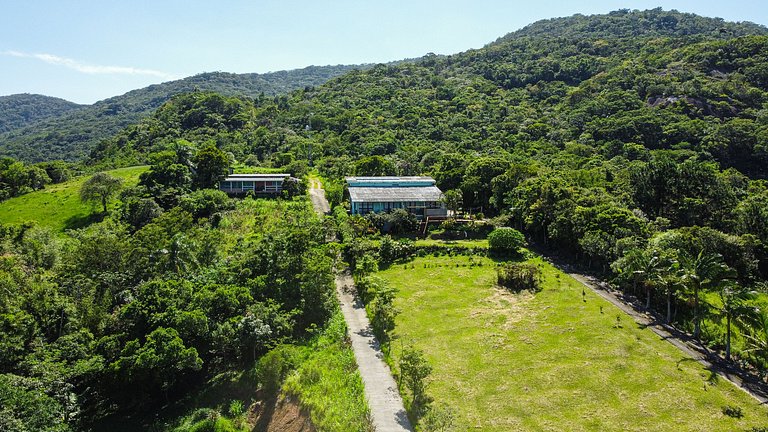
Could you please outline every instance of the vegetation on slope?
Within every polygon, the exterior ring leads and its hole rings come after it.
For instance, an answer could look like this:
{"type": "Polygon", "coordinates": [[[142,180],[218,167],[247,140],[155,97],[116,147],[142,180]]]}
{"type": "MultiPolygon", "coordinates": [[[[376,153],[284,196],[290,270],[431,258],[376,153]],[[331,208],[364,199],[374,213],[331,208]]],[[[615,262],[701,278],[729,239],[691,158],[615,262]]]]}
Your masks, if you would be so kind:
{"type": "MultiPolygon", "coordinates": [[[[583,266],[615,274],[626,292],[649,293],[651,308],[671,305],[670,321],[720,348],[723,325],[701,326],[708,312],[725,320],[724,305],[732,304],[724,281],[746,289],[759,288],[768,275],[767,171],[768,36],[762,27],[654,10],[560,19],[531,25],[480,50],[351,72],[324,85],[278,96],[232,97],[199,91],[175,97],[146,119],[99,144],[90,154],[92,165],[104,167],[151,163],[136,187],[125,190],[111,216],[59,240],[41,228],[3,228],[0,313],[2,385],[18,406],[47,405],[38,418],[47,423],[87,424],[89,418],[152,410],[193,391],[217,373],[285,357],[265,353],[284,342],[302,343],[333,315],[331,266],[337,250],[323,245],[327,228],[312,215],[305,200],[269,202],[246,200],[235,205],[219,192],[208,189],[233,161],[254,168],[278,168],[300,175],[313,164],[333,187],[334,203],[342,201],[342,175],[432,174],[459,210],[493,216],[495,225],[519,228],[535,243],[553,248],[583,266]],[[635,279],[642,257],[658,257],[668,264],[635,279]],[[556,30],[556,38],[536,29],[556,30]]],[[[591,298],[574,312],[596,332],[578,333],[561,323],[569,309],[552,318],[542,304],[537,319],[554,324],[564,337],[581,337],[597,360],[626,359],[611,372],[631,390],[640,388],[631,371],[636,363],[668,379],[651,383],[660,392],[677,377],[686,383],[677,395],[696,395],[690,406],[676,407],[713,427],[755,425],[756,410],[728,387],[701,394],[701,369],[684,362],[670,370],[671,348],[656,347],[646,334],[588,308],[591,298]],[[610,353],[600,352],[600,330],[617,336],[605,346],[620,348],[610,353]],[[738,412],[744,410],[740,421],[722,417],[738,412]],[[656,363],[647,346],[667,361],[656,363]]],[[[348,237],[348,231],[367,232],[394,220],[404,229],[415,224],[406,215],[392,214],[340,225],[354,269],[373,270],[377,263],[373,249],[392,260],[408,255],[414,246],[384,238],[378,246],[348,237]]],[[[737,357],[764,372],[768,363],[766,321],[738,322],[751,346],[737,357]]],[[[370,285],[369,307],[377,332],[384,337],[394,320],[393,290],[370,285]]],[[[573,295],[568,281],[540,292],[541,298],[562,306],[574,306],[554,294],[573,295]]],[[[573,421],[621,428],[622,418],[593,418],[565,410],[573,421]]],[[[317,400],[316,375],[308,364],[303,394],[310,401],[317,400]]],[[[29,411],[1,411],[3,424],[24,421],[29,411]]],[[[582,379],[567,384],[596,394],[602,385],[582,379]]],[[[658,402],[662,425],[679,414],[658,402]]],[[[617,406],[626,394],[605,392],[607,406],[617,406]]],[[[482,273],[466,294],[489,289],[482,273]]],[[[566,421],[545,411],[541,418],[553,422],[566,421]]],[[[494,327],[494,336],[505,347],[504,333],[494,327]]]]}
{"type": "Polygon", "coordinates": [[[13,130],[0,134],[0,155],[14,157],[21,160],[35,162],[59,159],[70,161],[81,160],[103,139],[109,138],[123,128],[147,116],[174,95],[197,91],[213,91],[226,95],[239,95],[251,97],[282,94],[297,89],[319,85],[333,77],[364,66],[312,66],[301,69],[260,74],[235,74],[219,72],[205,73],[132,91],[120,96],[109,98],[89,106],[84,106],[72,112],[63,112],[59,115],[23,123],[17,121],[13,130]]]}
{"type": "Polygon", "coordinates": [[[52,117],[60,116],[70,111],[80,108],[81,106],[75,103],[58,98],[33,94],[16,94],[7,96],[0,96],[0,133],[4,133],[16,129],[23,127],[37,121],[52,117]]]}
{"type": "MultiPolygon", "coordinates": [[[[300,368],[290,392],[314,411],[323,430],[345,430],[333,425],[357,424],[364,430],[366,415],[359,376],[350,372],[352,355],[340,336],[344,331],[338,319],[330,321],[335,312],[333,265],[335,251],[324,245],[326,233],[305,196],[292,200],[288,194],[276,200],[233,200],[220,191],[208,188],[227,171],[228,159],[215,146],[203,145],[194,150],[181,145],[153,157],[153,166],[117,170],[91,179],[121,175],[134,180],[121,183],[123,190],[105,213],[98,199],[99,216],[60,237],[44,225],[67,223],[66,215],[26,211],[31,220],[39,217],[40,224],[0,224],[0,397],[3,401],[0,419],[3,430],[19,430],[31,424],[39,430],[72,430],[117,422],[141,428],[177,425],[173,417],[200,402],[190,396],[209,390],[215,377],[254,371],[250,396],[255,401],[278,393],[285,378],[300,368]],[[315,388],[335,385],[344,390],[331,398],[319,397],[315,388]],[[47,406],[39,412],[25,407],[47,406]]],[[[227,411],[219,405],[231,401],[218,399],[202,406],[212,414],[226,412],[236,420],[250,405],[227,411]]],[[[82,179],[62,184],[61,197],[68,199],[65,210],[76,207],[72,200],[82,179]]],[[[16,198],[32,206],[52,198],[48,189],[16,198]]],[[[2,205],[18,205],[13,198],[2,205]]],[[[221,424],[236,427],[229,419],[221,424]]]]}
{"type": "MultiPolygon", "coordinates": [[[[300,172],[309,162],[327,179],[336,203],[341,200],[343,175],[428,174],[467,212],[499,217],[495,223],[521,229],[534,244],[553,250],[575,263],[613,278],[627,292],[650,299],[648,306],[713,347],[727,350],[729,313],[723,315],[721,301],[703,301],[735,291],[725,283],[735,281],[740,290],[761,290],[768,275],[768,184],[768,124],[765,105],[768,101],[768,37],[765,28],[747,23],[736,24],[657,9],[558,19],[534,24],[481,49],[446,57],[428,56],[418,61],[351,72],[321,86],[274,98],[241,99],[203,93],[178,97],[161,108],[154,116],[101,144],[92,154],[93,163],[134,164],[184,138],[194,142],[213,141],[233,159],[250,166],[269,167],[288,166],[300,172]],[[655,270],[640,280],[631,276],[640,262],[631,258],[658,256],[670,265],[655,270]],[[703,285],[697,283],[697,263],[707,261],[731,269],[703,285]],[[723,325],[701,328],[708,315],[722,317],[723,325]]],[[[764,318],[737,320],[754,344],[736,356],[765,371],[768,352],[759,342],[765,339],[764,318]]]]}
{"type": "MultiPolygon", "coordinates": [[[[10,199],[0,203],[0,224],[7,225],[13,225],[32,224],[50,229],[54,232],[62,232],[66,229],[83,228],[101,216],[93,213],[93,207],[80,201],[80,189],[87,176],[83,176],[55,185],[50,185],[43,189],[10,199]]],[[[147,170],[147,166],[137,166],[107,171],[109,175],[122,179],[125,187],[133,187],[138,183],[139,175],[147,170]]]]}

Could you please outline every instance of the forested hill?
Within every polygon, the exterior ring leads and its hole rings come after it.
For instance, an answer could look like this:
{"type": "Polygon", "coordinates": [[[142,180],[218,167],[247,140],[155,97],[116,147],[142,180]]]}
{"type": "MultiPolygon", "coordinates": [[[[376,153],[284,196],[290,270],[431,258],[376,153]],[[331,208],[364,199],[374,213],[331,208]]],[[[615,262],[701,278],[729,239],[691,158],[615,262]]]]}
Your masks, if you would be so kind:
{"type": "Polygon", "coordinates": [[[81,107],[81,105],[58,98],[33,94],[17,94],[6,96],[0,96],[0,133],[19,128],[40,120],[61,115],[81,107]]]}
{"type": "Polygon", "coordinates": [[[23,122],[4,102],[24,102],[19,111],[26,112],[25,105],[30,105],[29,99],[40,101],[43,96],[34,96],[22,99],[16,96],[0,99],[0,142],[0,156],[8,156],[31,162],[60,159],[73,161],[81,159],[89,153],[100,140],[111,137],[123,128],[150,114],[174,95],[194,91],[212,91],[225,95],[257,96],[261,94],[275,95],[310,86],[320,85],[329,79],[365,65],[339,65],[335,66],[312,66],[300,69],[259,74],[238,74],[218,72],[205,73],[132,91],[120,96],[113,97],[67,113],[51,101],[63,101],[53,98],[47,98],[41,103],[33,105],[42,113],[51,113],[52,115],[33,117],[24,117],[23,122]],[[3,128],[7,116],[12,127],[3,128]],[[54,108],[58,110],[58,115],[54,115],[54,108]]]}
{"type": "MultiPolygon", "coordinates": [[[[461,192],[464,207],[504,216],[535,239],[604,266],[619,258],[627,245],[645,245],[652,235],[682,227],[705,226],[730,235],[752,235],[768,245],[768,189],[763,179],[768,178],[768,37],[763,27],[656,10],[552,20],[532,26],[600,28],[594,37],[561,38],[526,36],[527,29],[482,48],[451,56],[428,56],[417,62],[376,66],[366,71],[350,72],[319,87],[304,89],[279,97],[248,100],[204,94],[182,96],[161,107],[154,116],[101,144],[92,155],[92,163],[130,164],[145,160],[148,153],[176,147],[180,138],[198,145],[211,140],[241,163],[278,167],[308,159],[329,179],[345,175],[432,174],[442,189],[461,192]],[[653,31],[627,36],[626,21],[652,22],[653,31]],[[679,35],[675,28],[702,29],[701,33],[679,35]]],[[[755,277],[755,262],[743,257],[760,255],[763,276],[768,274],[768,249],[737,237],[726,237],[735,243],[724,255],[740,249],[744,277],[755,277]]]]}
{"type": "Polygon", "coordinates": [[[564,18],[556,18],[538,21],[499,39],[500,41],[523,37],[581,38],[652,37],[688,37],[692,36],[708,38],[732,37],[766,33],[766,27],[748,22],[737,23],[727,22],[720,18],[709,18],[687,13],[673,11],[665,12],[660,8],[652,10],[639,12],[626,9],[618,10],[605,15],[586,16],[579,14],[564,18]]]}
{"type": "MultiPolygon", "coordinates": [[[[745,173],[764,178],[768,152],[768,138],[766,109],[768,80],[767,28],[749,23],[736,23],[657,9],[648,11],[619,11],[607,15],[579,16],[540,21],[480,49],[445,57],[429,55],[420,60],[349,73],[316,88],[301,90],[280,98],[260,98],[254,105],[247,101],[180,100],[168,104],[144,122],[126,129],[116,138],[101,145],[93,154],[93,162],[120,156],[121,147],[131,159],[180,137],[198,141],[214,137],[240,160],[256,154],[260,163],[272,163],[273,154],[287,151],[305,157],[307,142],[314,142],[315,157],[341,166],[362,156],[385,155],[403,174],[434,171],[437,166],[447,166],[442,156],[459,152],[527,159],[533,154],[550,160],[560,153],[583,157],[648,159],[650,150],[672,150],[678,159],[691,156],[718,161],[722,168],[734,167],[745,173]],[[637,36],[628,31],[634,24],[647,29],[637,36]]],[[[558,157],[557,163],[574,163],[558,157]]]]}

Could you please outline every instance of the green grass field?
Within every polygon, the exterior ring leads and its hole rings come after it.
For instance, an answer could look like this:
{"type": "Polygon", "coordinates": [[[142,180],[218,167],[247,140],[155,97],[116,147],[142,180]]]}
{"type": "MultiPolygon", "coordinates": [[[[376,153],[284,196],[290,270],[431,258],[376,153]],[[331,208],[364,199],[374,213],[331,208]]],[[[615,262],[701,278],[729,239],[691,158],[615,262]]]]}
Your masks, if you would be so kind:
{"type": "Polygon", "coordinates": [[[544,275],[543,290],[536,294],[513,294],[495,287],[495,262],[486,258],[459,256],[418,258],[406,264],[396,264],[378,274],[400,290],[394,304],[400,309],[392,345],[395,362],[403,344],[411,344],[424,351],[434,368],[429,393],[438,402],[452,407],[457,413],[458,430],[495,431],[738,431],[768,425],[768,410],[741,390],[712,374],[646,328],[642,329],[629,317],[587,289],[584,297],[579,283],[539,259],[532,260],[542,267],[544,275]],[[739,407],[744,417],[732,418],[723,414],[723,407],[739,407]]]}
{"type": "MultiPolygon", "coordinates": [[[[19,224],[27,222],[33,222],[59,232],[72,228],[78,228],[88,224],[94,211],[93,207],[81,202],[79,198],[79,191],[82,184],[90,176],[82,176],[60,184],[48,185],[45,189],[9,199],[0,203],[0,224],[19,224]]],[[[149,168],[145,166],[137,166],[107,171],[111,175],[123,179],[125,188],[138,184],[138,176],[149,168]]]]}

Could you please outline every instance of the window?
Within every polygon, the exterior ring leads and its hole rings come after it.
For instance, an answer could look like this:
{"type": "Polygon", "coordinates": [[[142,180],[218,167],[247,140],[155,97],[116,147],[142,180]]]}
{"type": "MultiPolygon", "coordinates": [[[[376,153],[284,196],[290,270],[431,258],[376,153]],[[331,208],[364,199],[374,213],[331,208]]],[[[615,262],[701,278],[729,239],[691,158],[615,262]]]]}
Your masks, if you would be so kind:
{"type": "Polygon", "coordinates": [[[373,212],[373,207],[374,209],[373,203],[369,202],[361,202],[359,206],[359,210],[360,214],[364,214],[363,215],[368,213],[373,212]]]}

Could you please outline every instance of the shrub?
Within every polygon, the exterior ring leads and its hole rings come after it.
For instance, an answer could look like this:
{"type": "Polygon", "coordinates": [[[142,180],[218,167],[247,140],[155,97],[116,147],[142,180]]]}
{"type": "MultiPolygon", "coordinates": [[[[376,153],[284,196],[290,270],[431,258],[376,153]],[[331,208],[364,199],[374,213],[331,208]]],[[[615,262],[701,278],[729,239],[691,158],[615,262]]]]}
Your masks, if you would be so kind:
{"type": "Polygon", "coordinates": [[[520,263],[507,263],[497,269],[497,280],[499,285],[516,292],[527,290],[535,292],[540,290],[541,276],[541,270],[536,266],[532,264],[520,263]]]}
{"type": "Polygon", "coordinates": [[[432,367],[427,361],[422,351],[409,346],[404,347],[399,359],[400,379],[400,386],[404,385],[411,393],[412,397],[410,407],[410,411],[413,416],[417,418],[421,417],[431,401],[426,392],[428,385],[428,378],[432,371],[432,367]]]}
{"type": "Polygon", "coordinates": [[[259,359],[256,368],[259,382],[267,393],[271,395],[277,394],[284,380],[290,371],[294,369],[299,360],[299,352],[297,348],[291,345],[280,345],[259,359]]]}
{"type": "Polygon", "coordinates": [[[234,208],[234,201],[229,198],[225,192],[219,190],[209,189],[202,189],[190,193],[182,198],[180,204],[183,209],[190,213],[196,218],[206,218],[218,212],[234,208]]]}
{"type": "Polygon", "coordinates": [[[512,228],[506,227],[494,229],[488,236],[489,246],[490,252],[505,254],[514,254],[518,253],[519,249],[526,245],[525,237],[522,233],[512,228]]]}
{"type": "Polygon", "coordinates": [[[418,227],[418,222],[415,215],[412,214],[403,209],[395,209],[388,213],[372,213],[367,215],[366,217],[374,227],[375,227],[381,232],[386,232],[394,234],[399,234],[416,231],[418,227]]]}
{"type": "Polygon", "coordinates": [[[395,328],[395,318],[399,312],[393,305],[396,289],[392,288],[385,280],[377,278],[369,277],[365,280],[366,291],[363,299],[366,304],[366,311],[369,317],[373,331],[380,342],[385,342],[389,340],[389,333],[395,328]]]}
{"type": "Polygon", "coordinates": [[[379,249],[379,253],[380,261],[384,264],[392,263],[397,260],[406,258],[414,254],[415,250],[413,242],[406,239],[398,241],[393,240],[388,234],[382,240],[379,249]]]}
{"type": "Polygon", "coordinates": [[[723,406],[722,409],[723,414],[729,417],[735,418],[739,418],[743,417],[743,412],[741,408],[737,406],[723,406]]]}

